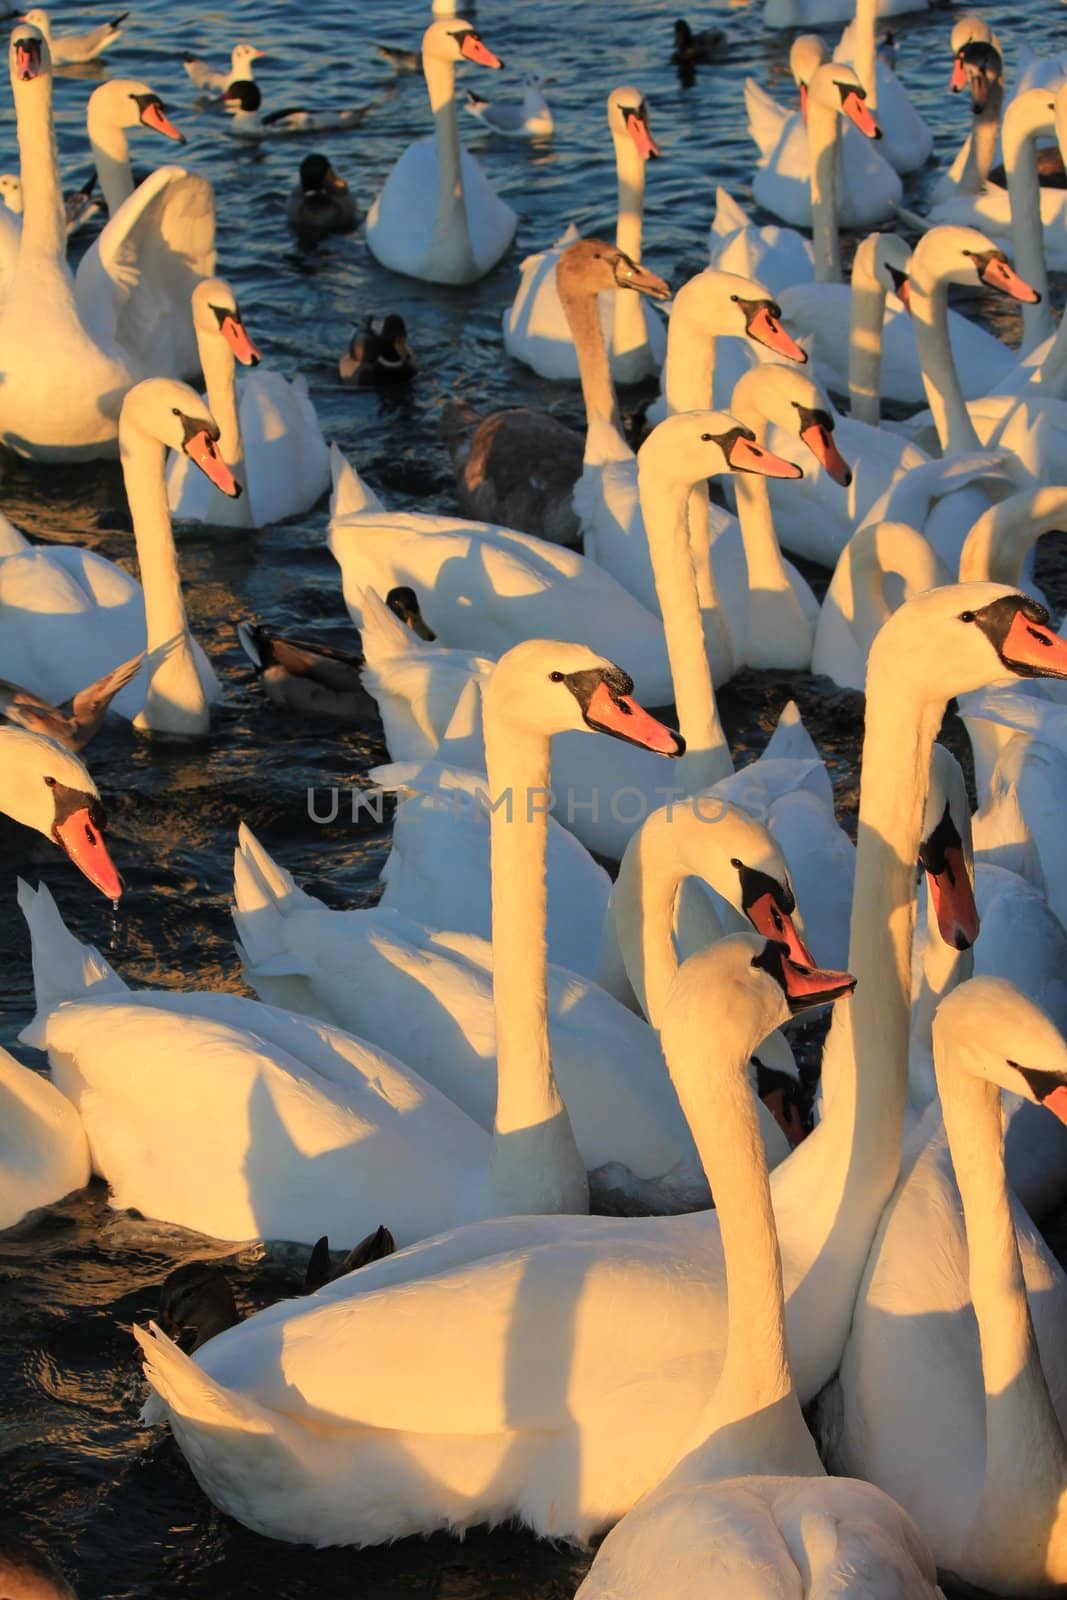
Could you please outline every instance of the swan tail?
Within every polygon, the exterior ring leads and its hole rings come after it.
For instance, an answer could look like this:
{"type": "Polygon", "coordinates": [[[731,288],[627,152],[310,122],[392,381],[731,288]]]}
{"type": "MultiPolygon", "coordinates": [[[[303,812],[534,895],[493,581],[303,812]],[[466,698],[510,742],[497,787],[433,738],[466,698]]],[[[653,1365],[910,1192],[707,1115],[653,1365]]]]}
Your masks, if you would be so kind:
{"type": "Polygon", "coordinates": [[[718,186],[716,190],[715,209],[711,229],[712,236],[725,237],[748,225],[749,219],[743,210],[725,188],[718,186]]]}
{"type": "Polygon", "coordinates": [[[90,993],[127,993],[127,986],[94,947],[82,944],[67,928],[47,887],[41,884],[36,891],[20,878],[17,887],[17,899],[30,933],[36,1008],[35,1018],[20,1034],[21,1041],[44,1049],[44,1024],[49,1014],[63,1001],[83,998],[90,993]]]}
{"type": "Polygon", "coordinates": [[[235,1433],[254,1434],[264,1443],[276,1430],[278,1417],[256,1402],[225,1388],[205,1372],[151,1321],[147,1328],[134,1325],[133,1332],[143,1354],[145,1376],[162,1405],[154,1404],[151,1397],[142,1412],[142,1420],[149,1424],[164,1420],[164,1406],[176,1422],[219,1430],[231,1439],[235,1433]]]}
{"type": "Polygon", "coordinates": [[[249,981],[257,978],[306,975],[307,967],[292,951],[285,925],[288,918],[300,911],[324,909],[322,902],[300,889],[289,872],[277,864],[243,821],[239,827],[238,845],[234,853],[234,897],[233,916],[239,938],[238,950],[249,981]]]}
{"type": "Polygon", "coordinates": [[[98,680],[77,692],[69,703],[69,713],[73,721],[75,736],[79,743],[74,747],[80,749],[98,730],[112,700],[138,672],[144,659],[142,652],[113,669],[98,680]]]}
{"type": "Polygon", "coordinates": [[[783,709],[764,753],[765,759],[821,760],[818,750],[806,728],[796,702],[790,700],[783,709]]]}
{"type": "Polygon", "coordinates": [[[384,512],[385,508],[380,500],[364,481],[335,444],[331,444],[329,452],[332,489],[330,505],[331,520],[353,514],[367,512],[384,512]]]}

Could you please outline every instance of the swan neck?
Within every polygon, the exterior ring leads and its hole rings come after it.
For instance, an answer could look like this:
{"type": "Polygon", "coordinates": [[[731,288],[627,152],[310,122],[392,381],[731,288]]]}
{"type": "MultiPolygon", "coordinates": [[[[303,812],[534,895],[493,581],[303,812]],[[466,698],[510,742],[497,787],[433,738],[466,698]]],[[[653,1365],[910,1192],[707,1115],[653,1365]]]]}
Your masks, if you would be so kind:
{"type": "Polygon", "coordinates": [[[809,101],[807,132],[809,144],[811,208],[816,282],[838,283],[842,280],[836,209],[839,121],[838,112],[809,101]]]}
{"type": "Polygon", "coordinates": [[[886,291],[874,270],[875,236],[868,236],[857,249],[851,276],[849,352],[848,380],[851,416],[857,420],[876,426],[880,420],[881,374],[886,291]]]}
{"type": "MultiPolygon", "coordinates": [[[[573,289],[566,281],[558,289],[559,295],[571,332],[576,352],[587,423],[587,443],[594,446],[594,454],[599,447],[593,443],[608,429],[627,452],[608,357],[599,316],[596,294],[573,289]]],[[[590,460],[590,452],[587,448],[586,458],[590,460]]]]}
{"type": "Polygon", "coordinates": [[[1018,586],[1027,553],[1042,534],[1063,526],[1067,511],[1067,489],[1045,486],[1037,491],[1014,495],[989,507],[974,524],[967,536],[960,556],[959,581],[988,581],[1018,586]]]}
{"type": "Polygon", "coordinates": [[[101,107],[90,100],[87,116],[87,129],[97,173],[109,216],[114,216],[117,210],[135,192],[129,157],[128,140],[124,129],[101,107]]]}
{"type": "Polygon", "coordinates": [[[933,277],[930,271],[916,270],[913,259],[910,305],[924,387],[943,455],[979,450],[981,445],[966,406],[950,344],[947,317],[947,283],[933,277]]]}
{"type": "Polygon", "coordinates": [[[878,0],[856,0],[855,19],[853,29],[853,67],[866,93],[866,104],[871,113],[876,116],[878,104],[878,88],[876,26],[878,0]]]}
{"type": "Polygon", "coordinates": [[[70,278],[65,263],[66,227],[52,114],[52,77],[46,73],[29,83],[17,85],[15,96],[23,206],[19,266],[51,257],[62,266],[65,275],[70,278]]]}
{"type": "Polygon", "coordinates": [[[632,989],[651,1026],[658,1030],[661,1024],[666,997],[678,969],[678,959],[673,935],[675,909],[680,888],[687,875],[671,843],[670,808],[646,823],[624,855],[611,898],[618,945],[632,989]]]}
{"type": "Polygon", "coordinates": [[[1039,127],[1027,126],[1023,119],[1023,108],[1010,105],[1003,124],[1002,144],[1010,208],[1013,263],[1016,270],[1041,296],[1040,303],[1021,306],[1023,330],[1020,351],[1024,356],[1054,331],[1043,237],[1036,141],[1039,133],[1054,133],[1055,127],[1051,112],[1047,124],[1039,127]]]}
{"type": "Polygon", "coordinates": [[[455,100],[455,65],[449,60],[423,55],[424,73],[435,125],[438,172],[438,193],[430,254],[450,254],[463,258],[463,264],[473,270],[473,260],[462,175],[460,138],[455,100]]]}
{"type": "MultiPolygon", "coordinates": [[[[757,474],[739,473],[734,478],[738,517],[745,553],[749,589],[753,595],[764,592],[792,596],[792,586],[786,570],[775,530],[768,480],[757,474]]],[[[767,418],[754,404],[737,405],[735,400],[733,413],[755,432],[760,443],[765,445],[768,431],[767,418]]]]}
{"type": "MultiPolygon", "coordinates": [[[[645,162],[638,152],[629,134],[616,134],[614,138],[616,157],[618,203],[616,246],[636,262],[641,261],[644,192],[645,188],[645,162]]],[[[613,323],[613,348],[618,355],[644,347],[647,342],[643,297],[632,291],[616,289],[614,296],[613,323]]]]}

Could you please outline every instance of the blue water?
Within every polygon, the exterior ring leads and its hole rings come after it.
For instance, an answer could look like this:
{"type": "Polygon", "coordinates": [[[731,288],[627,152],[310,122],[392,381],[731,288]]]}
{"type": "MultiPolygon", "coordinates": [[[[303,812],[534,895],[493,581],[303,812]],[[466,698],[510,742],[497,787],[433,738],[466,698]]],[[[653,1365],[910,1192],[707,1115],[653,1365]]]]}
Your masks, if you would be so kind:
{"type": "MultiPolygon", "coordinates": [[[[513,68],[549,73],[558,134],[547,147],[497,142],[464,117],[466,141],[521,218],[516,247],[492,276],[470,289],[448,290],[395,278],[372,262],[360,235],[301,248],[285,228],[284,205],[303,153],[321,146],[366,207],[405,143],[428,130],[422,78],[395,78],[373,50],[375,40],[416,47],[428,8],[411,0],[236,3],[204,13],[184,0],[142,0],[107,70],[148,80],[190,140],[180,159],[211,177],[217,191],[219,270],[237,288],[248,327],[269,365],[306,374],[324,427],[393,506],[451,510],[449,460],[434,431],[442,400],[457,393],[481,410],[531,399],[578,423],[576,392],[547,385],[501,356],[499,324],[525,253],[555,239],[571,219],[585,232],[611,232],[615,181],[603,101],[614,84],[635,81],[646,94],[663,159],[648,170],[644,260],[677,283],[702,266],[716,182],[749,203],[753,150],[747,136],[741,90],[748,73],[785,98],[788,37],[764,33],[758,8],[691,14],[694,26],[718,21],[730,32],[730,57],[682,88],[669,62],[674,6],[654,0],[481,0],[476,19],[486,41],[513,68]],[[375,106],[360,131],[246,148],[228,138],[222,117],[199,108],[179,60],[184,48],[223,59],[240,36],[270,53],[257,70],[267,110],[294,104],[375,106]],[[335,363],[355,324],[392,310],[404,315],[420,369],[411,394],[381,396],[340,387],[335,363]]],[[[548,1600],[572,1595],[588,1557],[507,1531],[402,1543],[384,1551],[319,1553],[267,1543],[222,1517],[205,1502],[168,1435],[138,1428],[141,1383],[127,1324],[156,1310],[159,1283],[175,1263],[204,1252],[202,1241],[111,1212],[99,1185],[0,1240],[0,1531],[25,1531],[52,1550],[87,1600],[99,1597],[352,1594],[461,1600],[548,1600]]],[[[308,888],[334,906],[372,902],[388,834],[369,820],[320,828],[307,817],[307,786],[343,784],[386,755],[374,716],[346,730],[287,721],[266,704],[237,645],[233,625],[246,616],[338,644],[351,639],[335,566],[324,544],[325,506],[300,521],[258,534],[185,530],[179,541],[191,624],[225,682],[226,698],[205,741],[167,747],[108,730],[90,749],[89,761],[108,806],[113,854],[129,886],[117,917],[44,842],[10,828],[0,838],[0,1039],[9,1045],[33,1012],[27,941],[13,901],[16,874],[49,882],[70,925],[136,984],[240,989],[228,911],[235,825],[243,817],[308,888]]],[[[98,529],[99,514],[125,505],[117,466],[36,469],[6,457],[0,467],[0,506],[35,538],[85,544],[134,569],[130,535],[98,529]]],[[[759,747],[786,695],[795,692],[831,759],[842,803],[854,806],[860,720],[855,704],[779,675],[747,676],[725,700],[728,723],[743,747],[759,747]]],[[[940,12],[897,20],[898,72],[936,133],[937,161],[949,160],[968,130],[967,99],[947,95],[949,16],[940,12]]],[[[1045,51],[1067,48],[1067,6],[1033,0],[983,11],[1014,51],[1023,42],[1045,51]]],[[[57,78],[57,120],[64,173],[79,183],[89,170],[82,117],[94,76],[57,78]]],[[[249,1310],[291,1287],[275,1270],[241,1257],[232,1269],[240,1300],[249,1310]]],[[[0,169],[18,167],[7,87],[0,94],[0,169]]],[[[175,148],[145,132],[134,141],[134,161],[147,167],[175,158],[175,148]]],[[[491,79],[471,66],[460,78],[485,93],[516,87],[511,70],[491,79]]],[[[920,210],[936,169],[909,181],[905,200],[920,210]]]]}

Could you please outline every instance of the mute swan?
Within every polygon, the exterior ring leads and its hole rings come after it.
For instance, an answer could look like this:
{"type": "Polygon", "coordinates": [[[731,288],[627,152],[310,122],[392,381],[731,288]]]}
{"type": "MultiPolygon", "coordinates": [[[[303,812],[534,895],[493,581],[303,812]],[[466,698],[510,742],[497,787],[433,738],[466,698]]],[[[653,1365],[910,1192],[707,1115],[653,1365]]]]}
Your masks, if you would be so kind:
{"type": "Polygon", "coordinates": [[[347,184],[335,171],[326,156],[317,153],[305,157],[300,166],[298,184],[290,193],[286,207],[287,221],[291,227],[306,233],[351,232],[359,218],[356,203],[347,184]]]}
{"type": "Polygon", "coordinates": [[[135,189],[130,162],[126,129],[142,126],[178,143],[185,143],[185,136],[170,119],[160,98],[147,83],[127,78],[110,79],[90,95],[86,113],[86,125],[94,163],[109,215],[113,217],[135,189]]]}
{"type": "Polygon", "coordinates": [[[892,67],[878,57],[876,39],[876,20],[880,9],[879,0],[857,0],[854,18],[845,29],[832,58],[852,65],[868,94],[869,111],[876,118],[884,141],[880,152],[900,174],[909,174],[924,166],[931,154],[933,142],[931,131],[916,111],[892,67]]]}
{"type": "MultiPolygon", "coordinates": [[[[763,14],[765,27],[776,29],[818,26],[851,21],[854,13],[854,0],[765,0],[763,14]]],[[[883,17],[926,9],[926,0],[878,0],[878,16],[883,17]]]]}
{"type": "Polygon", "coordinates": [[[811,659],[811,672],[827,676],[839,686],[864,692],[868,654],[881,627],[896,606],[888,597],[886,585],[893,581],[894,601],[902,602],[952,580],[950,574],[925,538],[904,522],[876,521],[868,523],[852,536],[841,555],[819,613],[811,659]]]}
{"type": "MultiPolygon", "coordinates": [[[[65,260],[66,230],[52,117],[52,70],[47,45],[39,31],[22,22],[13,31],[9,47],[9,64],[18,127],[24,212],[17,258],[0,319],[0,440],[16,452],[40,460],[83,460],[114,453],[122,397],[135,380],[129,358],[110,335],[91,328],[83,319],[75,299],[75,286],[65,260]],[[32,350],[27,348],[26,328],[36,329],[32,350]]],[[[25,675],[17,671],[9,675],[21,682],[25,675]]]]}
{"type": "Polygon", "coordinates": [[[554,131],[554,118],[542,91],[543,79],[536,74],[523,74],[523,96],[520,102],[487,100],[468,90],[465,102],[465,109],[484,123],[490,131],[502,137],[520,139],[542,139],[550,137],[554,131]]]}
{"type": "Polygon", "coordinates": [[[3,759],[0,781],[0,811],[56,843],[86,878],[106,897],[117,903],[123,886],[102,837],[106,819],[97,788],[82,761],[42,735],[16,727],[0,726],[0,753],[3,759]]]}
{"type": "MultiPolygon", "coordinates": [[[[556,270],[560,254],[579,237],[572,224],[552,248],[526,258],[522,263],[519,289],[503,320],[504,345],[506,352],[546,378],[575,381],[581,374],[571,328],[556,285],[556,270]]],[[[614,146],[618,188],[617,249],[635,263],[641,260],[645,164],[661,154],[651,132],[647,102],[638,87],[625,86],[614,89],[607,98],[608,125],[614,146]]],[[[631,384],[655,373],[663,361],[666,340],[662,320],[629,295],[616,295],[600,300],[600,321],[609,353],[612,379],[631,384]]]]}
{"type": "Polygon", "coordinates": [[[17,546],[0,561],[0,671],[14,679],[16,673],[34,691],[58,705],[83,686],[87,673],[112,667],[116,653],[147,650],[147,658],[134,679],[114,697],[114,709],[143,728],[162,733],[191,734],[207,731],[210,703],[220,693],[214,672],[189,634],[163,482],[164,453],[168,446],[184,450],[218,486],[236,495],[241,491],[215,449],[219,428],[193,391],[171,379],[146,380],[130,391],[123,405],[119,442],[143,588],[111,562],[73,546],[44,549],[17,546]]]}
{"type": "Polygon", "coordinates": [[[119,14],[95,28],[81,32],[67,32],[53,36],[48,12],[40,8],[34,8],[24,13],[22,20],[38,29],[48,44],[53,64],[57,66],[88,63],[100,57],[120,39],[124,25],[129,16],[129,12],[119,14]]]}
{"type": "Polygon", "coordinates": [[[434,282],[461,284],[474,282],[492,269],[510,247],[517,224],[516,213],[497,196],[476,162],[460,145],[454,94],[454,64],[463,58],[493,69],[502,65],[468,22],[456,18],[433,23],[422,37],[422,63],[436,127],[434,136],[410,145],[391,172],[367,216],[366,241],[376,259],[396,272],[434,282]]]}
{"type": "Polygon", "coordinates": [[[367,319],[362,329],[355,332],[338,364],[338,375],[342,381],[365,386],[389,386],[410,382],[418,371],[407,337],[406,324],[398,314],[390,313],[384,318],[380,329],[375,329],[372,317],[367,319]]]}
{"type": "MultiPolygon", "coordinates": [[[[720,1026],[709,1069],[726,1126],[701,1152],[716,1193],[727,1282],[726,1350],[714,1393],[692,1424],[691,1437],[699,1441],[608,1535],[575,1600],[659,1600],[667,1579],[674,1595],[808,1595],[941,1597],[933,1559],[910,1519],[884,1493],[861,1481],[828,1478],[806,1427],[793,1379],[786,1339],[782,1267],[766,1166],[759,1160],[751,1113],[740,1087],[748,1049],[769,1030],[809,1003],[797,984],[797,970],[781,960],[779,947],[738,935],[685,962],[670,992],[663,1030],[665,1052],[683,1096],[695,1078],[693,1067],[678,1071],[677,1062],[706,1051],[704,1031],[726,991],[731,995],[728,1024],[720,1026]]],[[[838,995],[852,984],[841,974],[838,995]]]]}
{"type": "Polygon", "coordinates": [[[144,656],[139,654],[79,691],[61,706],[57,707],[24,688],[0,679],[0,719],[43,735],[73,752],[82,750],[99,730],[113,697],[136,675],[144,656]]]}
{"type": "Polygon", "coordinates": [[[1067,1082],[1067,1046],[1043,1014],[1005,981],[987,977],[964,983],[942,1002],[934,1019],[934,1056],[946,1132],[933,1138],[887,1208],[862,1285],[840,1376],[843,1406],[837,1456],[898,1497],[915,1517],[942,1568],[998,1594],[1053,1593],[1067,1581],[1063,1496],[1067,1481],[1067,1455],[1062,1428],[1064,1382],[1060,1335],[1067,1294],[1064,1276],[1010,1192],[1004,1173],[1000,1088],[1044,1104],[1061,1117],[1067,1082]]]}
{"type": "MultiPolygon", "coordinates": [[[[582,472],[583,440],[547,411],[527,406],[496,412],[478,422],[469,439],[448,418],[449,445],[457,471],[456,492],[462,512],[567,545],[576,543],[580,522],[572,497],[582,472]]],[[[597,303],[598,293],[612,293],[620,299],[645,295],[662,301],[670,297],[670,285],[635,260],[600,239],[578,239],[558,257],[556,276],[557,289],[571,333],[579,367],[587,420],[586,454],[633,457],[623,435],[597,303]]]]}
{"type": "Polygon", "coordinates": [[[439,642],[496,657],[521,639],[542,634],[578,638],[605,656],[626,655],[640,696],[652,704],[669,704],[672,692],[669,662],[661,623],[606,572],[572,551],[511,530],[463,519],[424,514],[388,513],[333,445],[330,457],[334,483],[328,539],[341,571],[345,604],[358,629],[363,627],[363,590],[384,594],[399,586],[414,590],[428,625],[439,642]]]}
{"type": "Polygon", "coordinates": [[[765,284],[772,293],[779,294],[793,285],[814,279],[814,254],[811,242],[795,230],[772,224],[757,227],[726,190],[719,185],[716,189],[716,207],[709,233],[709,264],[712,268],[753,279],[765,284]]]}
{"type": "Polygon", "coordinates": [[[25,1039],[47,1048],[55,1079],[85,1116],[95,1166],[110,1182],[115,1202],[219,1237],[316,1239],[323,1230],[349,1240],[373,1197],[405,1244],[452,1222],[493,1215],[587,1210],[588,1182],[551,1064],[544,986],[528,983],[530,955],[544,950],[546,813],[525,803],[550,782],[550,736],[568,727],[640,742],[666,756],[680,755],[684,743],[631,699],[632,682],[619,669],[580,646],[527,640],[497,664],[485,690],[488,768],[494,795],[513,794],[513,808],[495,812],[492,826],[494,950],[493,986],[498,1072],[492,1138],[421,1078],[363,1041],[230,996],[217,1006],[210,995],[112,996],[118,983],[110,973],[100,999],[53,1006],[48,995],[73,996],[66,970],[54,979],[47,963],[72,943],[49,903],[23,886],[19,897],[34,935],[41,1009],[25,1039]],[[185,1144],[208,1107],[215,1153],[192,1183],[185,1144]],[[178,1075],[168,1087],[156,1074],[149,1093],[138,1067],[154,1038],[178,1075]],[[202,1062],[211,1075],[193,1092],[194,1062],[202,1062]]]}
{"type": "MultiPolygon", "coordinates": [[[[482,1127],[491,1130],[497,1093],[492,988],[496,956],[486,941],[435,929],[388,910],[334,911],[300,890],[243,826],[235,859],[235,922],[245,979],[265,1003],[285,1005],[345,1029],[403,1059],[418,1059],[425,1078],[482,1127]]],[[[544,961],[544,953],[531,948],[525,964],[529,981],[547,983],[549,1036],[553,1069],[600,1211],[687,1211],[709,1202],[706,1181],[651,1029],[587,978],[544,961]]],[[[619,939],[655,1023],[676,960],[671,933],[675,902],[683,880],[693,873],[720,891],[739,916],[787,941],[793,959],[815,965],[791,919],[795,903],[784,860],[765,829],[734,806],[706,806],[707,821],[690,803],[675,804],[666,817],[660,812],[641,855],[644,898],[632,892],[616,902],[619,939]]],[[[760,1113],[761,1135],[772,1167],[785,1158],[790,1147],[764,1108],[760,1113]]]]}
{"type": "MultiPolygon", "coordinates": [[[[463,1228],[372,1266],[305,1301],[275,1307],[206,1345],[194,1361],[147,1335],[150,1380],[203,1488],[216,1503],[264,1534],[314,1543],[363,1543],[516,1515],[545,1535],[585,1537],[620,1517],[678,1461],[720,1370],[725,1329],[724,1266],[716,1216],[676,1218],[523,1218],[463,1228]]],[[[919,596],[889,619],[875,648],[868,699],[853,925],[857,993],[837,1007],[863,1043],[859,1061],[827,1084],[823,1121],[771,1177],[782,1256],[790,1350],[799,1398],[806,1404],[836,1370],[871,1239],[897,1175],[906,1078],[914,872],[933,737],[948,696],[1011,673],[1067,673],[1067,652],[1031,601],[998,585],[968,585],[919,596]]],[[[718,1138],[700,1084],[693,1085],[698,1140],[718,1138]]]]}
{"type": "Polygon", "coordinates": [[[841,138],[841,119],[854,126],[867,142],[880,137],[877,125],[864,103],[867,94],[851,67],[826,60],[825,46],[817,40],[809,71],[806,55],[810,40],[795,40],[790,59],[802,73],[802,112],[784,117],[772,101],[766,111],[761,101],[768,99],[753,81],[746,82],[746,104],[753,138],[766,141],[752,186],[754,201],[791,226],[809,228],[818,220],[814,257],[833,263],[833,279],[840,276],[836,237],[829,232],[831,215],[844,227],[870,227],[885,219],[902,197],[900,178],[876,151],[849,155],[849,141],[841,138]],[[776,139],[758,133],[756,119],[769,113],[780,118],[776,139]]]}
{"type": "Polygon", "coordinates": [[[170,454],[166,475],[168,506],[175,517],[223,526],[261,528],[308,511],[330,487],[329,453],[302,374],[289,380],[274,370],[249,372],[236,381],[235,361],[256,368],[261,356],[246,331],[232,288],[219,277],[198,282],[192,296],[193,321],[206,388],[206,402],[219,427],[218,450],[222,460],[247,491],[237,499],[216,488],[181,449],[170,454]]]}
{"type": "Polygon", "coordinates": [[[87,1184],[90,1176],[89,1146],[77,1110],[45,1078],[19,1064],[6,1050],[0,1048],[0,1230],[15,1226],[29,1211],[51,1204],[87,1184]]]}
{"type": "Polygon", "coordinates": [[[185,71],[196,88],[201,91],[209,90],[222,94],[234,80],[254,80],[254,61],[264,58],[265,52],[245,42],[241,42],[233,46],[229,71],[214,69],[209,62],[185,52],[182,58],[185,71]]]}

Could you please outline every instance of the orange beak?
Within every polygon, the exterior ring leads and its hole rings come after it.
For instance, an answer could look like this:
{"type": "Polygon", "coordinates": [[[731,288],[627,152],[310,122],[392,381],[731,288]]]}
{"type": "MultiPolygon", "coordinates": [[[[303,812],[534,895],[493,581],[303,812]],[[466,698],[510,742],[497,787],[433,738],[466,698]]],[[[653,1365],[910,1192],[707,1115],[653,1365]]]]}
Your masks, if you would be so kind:
{"type": "Polygon", "coordinates": [[[769,307],[764,303],[750,318],[746,327],[747,336],[778,354],[799,364],[805,364],[808,358],[806,352],[798,346],[769,307]]]}
{"type": "Polygon", "coordinates": [[[773,895],[769,892],[762,895],[746,908],[746,914],[755,929],[761,936],[785,944],[790,960],[801,966],[814,969],[815,963],[809,950],[797,932],[791,916],[782,911],[776,903],[773,895]]]}
{"type": "Polygon", "coordinates": [[[16,71],[19,81],[31,81],[39,75],[41,67],[41,54],[39,45],[36,41],[20,40],[15,44],[16,71]]]}
{"type": "Polygon", "coordinates": [[[1022,279],[1015,271],[1007,260],[999,255],[992,255],[981,269],[980,276],[985,283],[1012,298],[1025,304],[1037,304],[1040,300],[1040,293],[1022,279]]]}
{"type": "Polygon", "coordinates": [[[590,727],[665,756],[673,758],[683,755],[686,743],[680,735],[653,717],[630,696],[613,696],[606,683],[596,685],[585,709],[585,718],[590,727]]]}
{"type": "Polygon", "coordinates": [[[261,359],[260,352],[251,340],[242,322],[237,318],[227,315],[221,320],[220,331],[239,363],[248,366],[257,366],[261,359]]]}
{"type": "Polygon", "coordinates": [[[484,44],[478,35],[472,30],[464,35],[460,43],[460,49],[463,56],[474,63],[493,69],[500,69],[504,63],[490,50],[484,44]]]}
{"type": "Polygon", "coordinates": [[[1001,651],[1005,663],[1023,670],[1025,675],[1067,677],[1067,643],[1046,626],[1029,620],[1019,610],[1005,636],[1001,651]]]}
{"type": "Polygon", "coordinates": [[[143,125],[177,142],[185,144],[186,140],[185,136],[170,120],[159,103],[150,103],[145,107],[140,119],[143,125]]]}
{"type": "Polygon", "coordinates": [[[944,851],[944,867],[938,872],[927,871],[927,880],[940,935],[945,944],[958,950],[969,949],[978,937],[980,923],[970,877],[967,871],[962,849],[950,847],[944,851]]]}
{"type": "Polygon", "coordinates": [[[961,53],[955,57],[950,78],[949,88],[950,92],[955,93],[959,92],[967,86],[967,75],[961,53]]]}
{"type": "Polygon", "coordinates": [[[806,85],[802,83],[799,86],[800,113],[803,121],[807,125],[808,109],[808,90],[806,85]]]}
{"type": "Polygon", "coordinates": [[[1062,1123],[1067,1124],[1067,1086],[1060,1086],[1055,1089],[1041,1101],[1042,1106],[1051,1111],[1062,1123]]]}
{"type": "Polygon", "coordinates": [[[857,91],[852,90],[843,97],[842,110],[844,114],[866,137],[877,140],[882,137],[881,131],[867,107],[864,100],[857,91]]]}
{"type": "Polygon", "coordinates": [[[831,431],[821,424],[815,422],[801,432],[801,439],[835,483],[843,487],[850,486],[852,479],[851,469],[838,450],[831,431]]]}
{"type": "Polygon", "coordinates": [[[94,886],[110,900],[118,900],[122,893],[122,882],[112,861],[100,831],[91,821],[88,808],[83,807],[71,814],[54,828],[54,837],[73,863],[94,886]]]}
{"type": "Polygon", "coordinates": [[[793,1102],[786,1103],[783,1088],[775,1087],[762,1096],[763,1102],[784,1134],[791,1148],[796,1148],[807,1135],[797,1107],[793,1102]]]}
{"type": "Polygon", "coordinates": [[[727,460],[732,470],[749,472],[769,478],[788,479],[798,479],[803,477],[803,471],[798,465],[776,455],[739,433],[729,449],[727,460]]]}
{"type": "Polygon", "coordinates": [[[219,454],[216,443],[205,428],[191,436],[184,445],[184,451],[216,487],[229,498],[239,498],[242,488],[219,454]]]}
{"type": "Polygon", "coordinates": [[[798,1011],[834,1000],[853,991],[857,980],[849,973],[805,966],[785,957],[782,964],[786,995],[791,1010],[798,1011]]]}
{"type": "Polygon", "coordinates": [[[651,133],[647,120],[635,115],[628,115],[627,120],[627,129],[641,158],[646,161],[652,158],[657,158],[661,157],[661,152],[651,133]]]}

